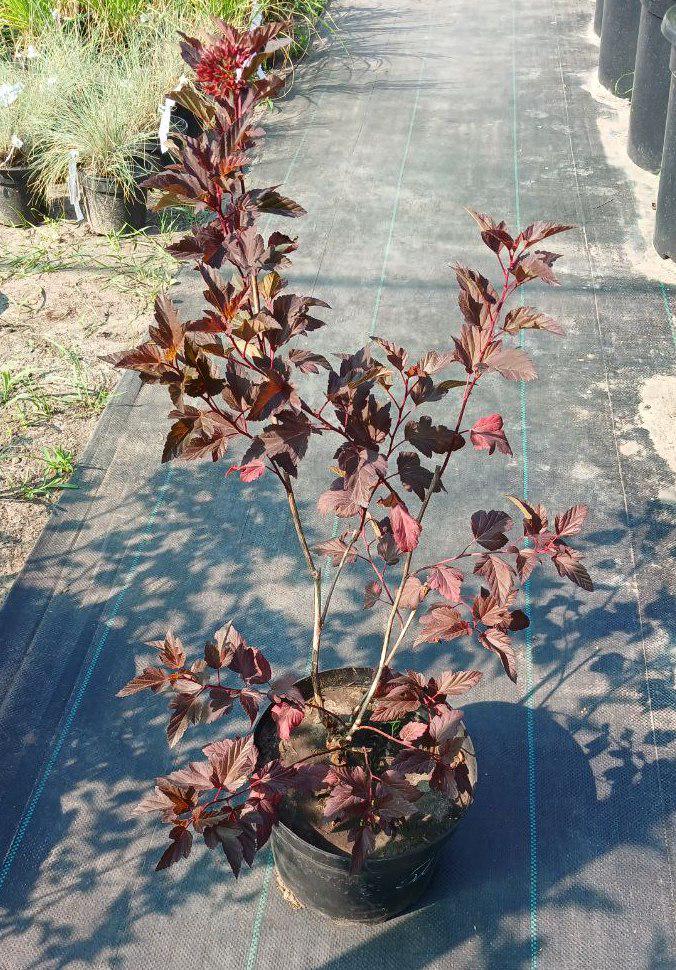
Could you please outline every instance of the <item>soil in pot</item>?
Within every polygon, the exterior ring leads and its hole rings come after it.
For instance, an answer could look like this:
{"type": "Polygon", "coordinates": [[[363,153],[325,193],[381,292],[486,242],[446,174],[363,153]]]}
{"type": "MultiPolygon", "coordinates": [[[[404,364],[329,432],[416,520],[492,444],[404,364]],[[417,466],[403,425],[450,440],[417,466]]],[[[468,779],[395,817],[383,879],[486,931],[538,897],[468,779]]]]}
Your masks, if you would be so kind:
{"type": "MultiPolygon", "coordinates": [[[[412,904],[428,885],[440,851],[471,803],[471,796],[459,795],[455,803],[432,789],[422,777],[407,776],[425,792],[416,805],[419,811],[390,836],[380,833],[376,838],[375,850],[369,857],[362,873],[350,875],[350,845],[344,832],[337,830],[323,818],[324,799],[296,792],[288,795],[281,806],[280,824],[273,832],[273,853],[283,882],[304,905],[335,918],[371,922],[387,920],[412,904]]],[[[285,763],[290,763],[322,748],[326,739],[326,730],[316,711],[309,710],[303,722],[295,728],[289,740],[279,742],[271,717],[264,715],[256,730],[256,742],[264,761],[278,757],[285,763]]],[[[347,668],[322,673],[322,693],[325,706],[340,717],[347,718],[368,684],[371,672],[364,668],[347,668]]],[[[398,748],[376,735],[363,732],[359,741],[386,765],[398,748]]],[[[465,728],[461,726],[466,738],[465,751],[472,787],[476,782],[476,761],[473,746],[465,728]]],[[[308,699],[312,696],[311,684],[307,678],[296,685],[308,699]]],[[[328,753],[321,761],[330,762],[328,753]]]]}
{"type": "Polygon", "coordinates": [[[125,196],[120,185],[113,180],[84,175],[82,181],[85,212],[89,226],[95,234],[104,235],[138,230],[146,226],[147,219],[146,193],[139,188],[132,196],[125,196]]]}
{"type": "Polygon", "coordinates": [[[29,168],[25,166],[14,166],[0,169],[0,224],[8,226],[17,226],[34,225],[40,222],[44,216],[44,212],[34,196],[29,181],[29,168]]]}

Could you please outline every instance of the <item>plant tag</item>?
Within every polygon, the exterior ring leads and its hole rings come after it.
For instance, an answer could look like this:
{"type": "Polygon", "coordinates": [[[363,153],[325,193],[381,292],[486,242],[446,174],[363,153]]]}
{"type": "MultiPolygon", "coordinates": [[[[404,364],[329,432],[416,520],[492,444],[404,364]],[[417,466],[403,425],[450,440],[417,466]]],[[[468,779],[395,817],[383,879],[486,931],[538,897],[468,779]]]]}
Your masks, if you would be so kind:
{"type": "Polygon", "coordinates": [[[171,112],[176,103],[175,101],[167,97],[165,100],[161,110],[161,115],[158,133],[161,152],[166,152],[168,147],[168,137],[171,120],[171,112]]]}
{"type": "Polygon", "coordinates": [[[75,211],[76,219],[81,222],[84,217],[80,204],[80,190],[77,167],[78,153],[77,149],[73,149],[69,151],[68,174],[68,186],[69,200],[75,211]]]}
{"type": "MultiPolygon", "coordinates": [[[[252,10],[252,17],[250,27],[252,30],[258,27],[262,24],[263,18],[262,13],[258,7],[258,3],[254,2],[252,10]]],[[[258,68],[257,74],[260,79],[264,78],[265,74],[261,65],[258,68]]]]}

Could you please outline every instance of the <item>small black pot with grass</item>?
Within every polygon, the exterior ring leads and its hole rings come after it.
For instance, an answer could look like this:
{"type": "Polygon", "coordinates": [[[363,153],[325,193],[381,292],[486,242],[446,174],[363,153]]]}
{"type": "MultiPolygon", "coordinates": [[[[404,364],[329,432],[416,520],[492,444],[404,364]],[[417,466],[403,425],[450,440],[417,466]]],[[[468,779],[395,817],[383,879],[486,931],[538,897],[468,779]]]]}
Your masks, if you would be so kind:
{"type": "Polygon", "coordinates": [[[42,219],[44,214],[31,186],[30,177],[30,168],[26,165],[11,165],[4,167],[0,167],[0,224],[7,226],[21,226],[34,225],[42,219]]]}
{"type": "Polygon", "coordinates": [[[642,0],[642,4],[630,114],[628,148],[629,157],[642,168],[655,173],[659,171],[661,163],[670,84],[669,62],[671,47],[661,29],[663,19],[672,0],[642,0]]]}
{"type": "Polygon", "coordinates": [[[662,32],[669,44],[671,52],[670,61],[671,81],[665,128],[665,134],[661,164],[654,239],[655,248],[661,256],[676,261],[676,4],[669,8],[662,22],[662,32]]]}
{"type": "Polygon", "coordinates": [[[95,234],[102,235],[115,234],[142,229],[147,223],[147,208],[145,191],[137,187],[129,190],[113,179],[84,174],[81,179],[85,213],[89,227],[95,234]]]}
{"type": "Polygon", "coordinates": [[[600,83],[615,95],[624,98],[631,98],[641,9],[641,0],[604,0],[598,74],[600,83]]]}

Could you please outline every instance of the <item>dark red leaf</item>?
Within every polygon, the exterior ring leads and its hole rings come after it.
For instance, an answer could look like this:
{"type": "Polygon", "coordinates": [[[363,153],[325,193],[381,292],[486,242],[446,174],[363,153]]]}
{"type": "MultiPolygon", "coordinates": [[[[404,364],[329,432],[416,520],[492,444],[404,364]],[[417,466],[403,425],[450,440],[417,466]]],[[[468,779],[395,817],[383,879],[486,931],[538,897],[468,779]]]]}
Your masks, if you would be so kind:
{"type": "Polygon", "coordinates": [[[524,329],[532,329],[545,330],[561,336],[565,331],[553,318],[529,306],[520,306],[509,311],[505,318],[504,328],[507,333],[515,334],[524,329]]]}
{"type": "Polygon", "coordinates": [[[303,373],[319,373],[319,367],[330,370],[330,363],[320,354],[305,350],[295,348],[289,351],[289,360],[303,373]]]}
{"type": "Polygon", "coordinates": [[[498,655],[505,670],[509,677],[513,682],[517,682],[517,668],[515,655],[508,635],[505,631],[495,628],[489,628],[480,634],[479,638],[482,644],[489,650],[498,655]]]}
{"type": "Polygon", "coordinates": [[[500,452],[512,456],[512,451],[504,432],[502,416],[496,414],[492,414],[475,422],[470,433],[471,442],[477,450],[487,450],[491,455],[497,448],[500,452]]]}
{"type": "Polygon", "coordinates": [[[436,426],[432,425],[431,418],[423,415],[418,421],[409,421],[405,427],[405,438],[421,452],[429,458],[434,454],[444,454],[462,448],[465,442],[463,437],[453,430],[441,425],[436,426]]]}
{"type": "Polygon", "coordinates": [[[490,353],[486,354],[484,361],[488,368],[498,372],[507,379],[528,381],[536,379],[537,375],[532,360],[522,349],[500,347],[490,353]]]}
{"type": "Polygon", "coordinates": [[[166,666],[173,669],[180,669],[185,666],[186,656],[183,646],[179,638],[173,634],[173,630],[169,629],[167,633],[164,641],[160,649],[158,659],[166,666]]]}
{"type": "Polygon", "coordinates": [[[433,643],[441,641],[449,641],[461,636],[469,635],[470,631],[469,625],[457,610],[444,604],[438,604],[429,608],[428,612],[422,617],[419,624],[421,631],[415,641],[415,645],[428,642],[433,643]]]}
{"type": "Polygon", "coordinates": [[[536,251],[529,255],[525,256],[518,261],[513,271],[514,276],[519,284],[532,279],[538,278],[550,285],[560,285],[558,278],[556,277],[551,268],[553,261],[558,257],[554,254],[541,253],[536,251]]]}
{"type": "MultiPolygon", "coordinates": [[[[330,557],[334,567],[339,565],[348,548],[348,544],[340,538],[334,538],[318,544],[314,548],[319,555],[330,557]]],[[[346,562],[351,563],[355,561],[356,555],[356,551],[352,550],[347,554],[346,562]]]]}
{"type": "Polygon", "coordinates": [[[509,630],[512,631],[520,631],[529,627],[530,623],[530,619],[526,613],[519,609],[511,611],[510,615],[509,630]]]}
{"type": "Polygon", "coordinates": [[[547,221],[537,221],[523,230],[517,238],[517,243],[524,243],[529,247],[536,244],[553,235],[575,228],[574,226],[555,223],[547,221]]]}
{"type": "Polygon", "coordinates": [[[389,509],[388,513],[393,535],[399,550],[406,553],[411,552],[417,547],[421,532],[421,526],[410,514],[403,504],[399,503],[389,509]]]}
{"type": "Polygon", "coordinates": [[[242,786],[254,769],[257,757],[257,751],[253,741],[253,737],[250,735],[246,737],[227,738],[212,743],[203,748],[203,752],[210,762],[217,785],[234,792],[242,786]]]}
{"type": "Polygon", "coordinates": [[[117,697],[125,697],[145,689],[150,689],[156,692],[163,687],[170,677],[163,671],[158,668],[150,667],[146,667],[141,673],[137,675],[117,693],[117,697]]]}
{"type": "Polygon", "coordinates": [[[292,476],[296,477],[299,460],[305,456],[312,428],[308,419],[304,414],[289,410],[284,410],[277,413],[275,417],[275,422],[265,427],[260,439],[268,456],[276,461],[292,476]]]}
{"type": "Polygon", "coordinates": [[[288,740],[293,729],[303,721],[305,714],[304,709],[293,704],[284,698],[280,698],[272,705],[270,713],[277,726],[278,736],[283,740],[288,740]]]}
{"type": "Polygon", "coordinates": [[[192,693],[177,693],[170,702],[170,707],[172,711],[167,728],[167,738],[170,747],[174,747],[182,737],[189,725],[203,723],[208,717],[208,709],[206,701],[200,694],[196,694],[192,693]]]}
{"type": "Polygon", "coordinates": [[[508,541],[507,532],[514,526],[511,519],[506,513],[499,511],[487,511],[480,510],[472,515],[471,524],[473,534],[477,542],[485,548],[494,551],[503,547],[508,541]]]}
{"type": "Polygon", "coordinates": [[[355,835],[351,853],[351,860],[350,873],[354,875],[360,872],[363,868],[366,858],[371,854],[375,847],[375,835],[373,831],[370,827],[366,826],[358,829],[355,835]]]}
{"type": "Polygon", "coordinates": [[[389,362],[400,372],[406,369],[408,361],[408,355],[405,350],[390,341],[380,337],[373,337],[374,342],[378,344],[384,351],[389,362]]]}
{"type": "Polygon", "coordinates": [[[473,670],[471,671],[445,671],[436,678],[439,692],[449,696],[457,696],[465,693],[477,685],[483,676],[482,672],[473,670]]]}
{"type": "Polygon", "coordinates": [[[404,609],[412,610],[416,609],[424,597],[426,592],[417,576],[409,576],[404,586],[400,600],[400,606],[404,609]]]}
{"type": "Polygon", "coordinates": [[[192,833],[186,828],[182,826],[175,826],[170,833],[171,843],[164,852],[156,866],[156,871],[164,869],[189,856],[193,841],[192,833]]]}
{"type": "Polygon", "coordinates": [[[382,586],[380,582],[376,580],[374,580],[367,583],[365,587],[364,594],[363,609],[371,609],[379,599],[382,592],[382,586]]]}
{"type": "Polygon", "coordinates": [[[461,588],[464,578],[463,573],[458,569],[447,564],[438,564],[431,569],[428,574],[426,580],[427,585],[453,604],[459,602],[461,588]]]}
{"type": "Polygon", "coordinates": [[[487,582],[492,593],[503,603],[508,597],[513,587],[513,575],[509,564],[499,556],[488,553],[475,562],[474,573],[483,577],[487,582]]]}
{"type": "Polygon", "coordinates": [[[399,732],[399,737],[406,742],[414,744],[422,739],[427,734],[428,724],[422,721],[410,721],[403,726],[399,732]]]}
{"type": "Polygon", "coordinates": [[[576,585],[587,591],[594,591],[593,583],[589,574],[585,567],[579,560],[579,555],[571,549],[566,548],[552,556],[552,560],[559,574],[568,579],[576,585]]]}
{"type": "Polygon", "coordinates": [[[579,534],[589,511],[587,505],[576,505],[569,509],[561,515],[555,517],[555,531],[558,537],[579,534]]]}

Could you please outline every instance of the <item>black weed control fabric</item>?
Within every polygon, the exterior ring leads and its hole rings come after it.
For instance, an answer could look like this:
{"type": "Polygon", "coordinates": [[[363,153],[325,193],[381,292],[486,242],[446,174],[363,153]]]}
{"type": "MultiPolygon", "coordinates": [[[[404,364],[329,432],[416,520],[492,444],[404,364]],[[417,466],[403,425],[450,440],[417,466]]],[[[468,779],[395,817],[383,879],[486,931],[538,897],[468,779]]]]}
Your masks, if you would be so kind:
{"type": "MultiPolygon", "coordinates": [[[[541,379],[524,387],[504,381],[487,383],[482,406],[504,413],[515,457],[462,454],[448,491],[459,513],[431,516],[428,535],[455,538],[474,509],[500,507],[501,495],[516,491],[560,509],[585,500],[592,508],[586,546],[598,590],[586,596],[544,571],[529,589],[533,621],[515,689],[491,659],[454,647],[454,665],[479,664],[487,676],[464,712],[478,752],[480,772],[475,805],[445,852],[434,887],[416,910],[379,927],[337,925],[289,907],[277,890],[268,856],[235,881],[215,854],[195,852],[186,864],[154,874],[165,832],[131,810],[152,779],[173,764],[164,743],[160,702],[114,699],[145,647],[170,624],[196,649],[228,617],[281,668],[304,665],[310,629],[310,593],[282,498],[267,478],[243,488],[218,466],[161,466],[165,395],[126,378],[82,465],[79,491],[67,493],[0,616],[1,775],[0,966],[5,970],[83,968],[265,970],[291,964],[299,970],[590,968],[663,970],[674,965],[669,855],[675,731],[669,642],[675,618],[669,598],[674,523],[670,469],[638,417],[646,383],[670,372],[674,353],[671,318],[676,292],[634,272],[622,253],[639,216],[623,174],[606,162],[595,121],[600,108],[582,88],[598,53],[587,35],[593,4],[579,0],[534,4],[527,0],[342,0],[332,7],[338,30],[300,71],[294,92],[268,120],[269,138],[260,183],[279,182],[307,208],[291,282],[331,302],[330,323],[314,344],[322,353],[361,345],[374,331],[410,346],[446,348],[458,321],[449,263],[454,258],[494,271],[463,206],[470,205],[519,225],[545,217],[580,227],[562,239],[561,288],[531,289],[529,299],[565,325],[566,337],[526,338],[541,379]]],[[[376,620],[361,613],[360,579],[344,584],[329,633],[325,665],[373,658],[376,620]]],[[[325,478],[329,446],[319,443],[306,466],[308,515],[325,478]]],[[[193,277],[175,291],[186,314],[200,295],[193,277]]],[[[435,645],[402,662],[448,666],[435,645]]],[[[314,537],[325,536],[332,524],[311,519],[314,537]]]]}

